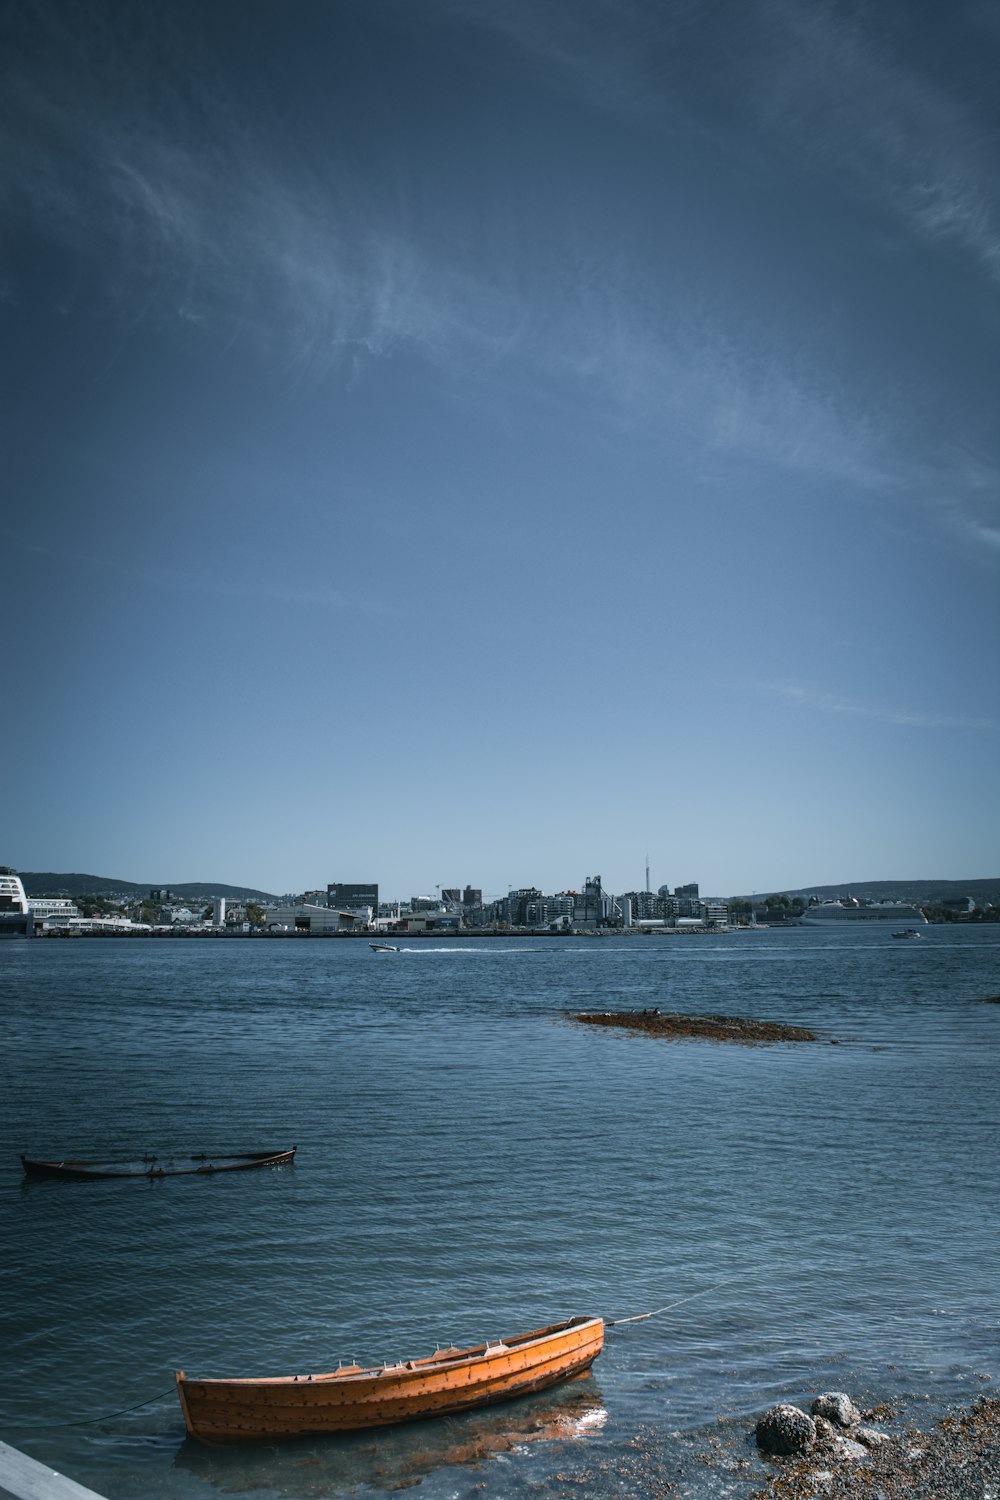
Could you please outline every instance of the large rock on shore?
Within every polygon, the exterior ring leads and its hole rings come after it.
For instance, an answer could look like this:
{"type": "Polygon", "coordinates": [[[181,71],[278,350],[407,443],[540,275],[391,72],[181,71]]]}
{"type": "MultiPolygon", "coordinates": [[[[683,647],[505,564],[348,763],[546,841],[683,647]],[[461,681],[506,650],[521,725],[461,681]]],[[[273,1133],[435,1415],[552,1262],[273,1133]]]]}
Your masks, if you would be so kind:
{"type": "Polygon", "coordinates": [[[785,1404],[778,1404],[767,1410],[756,1424],[756,1443],[763,1452],[778,1455],[804,1454],[812,1449],[816,1440],[816,1424],[810,1416],[796,1407],[785,1404]]]}
{"type": "Polygon", "coordinates": [[[811,1412],[814,1417],[822,1417],[842,1430],[852,1431],[861,1425],[862,1415],[849,1396],[843,1392],[825,1392],[815,1398],[811,1405],[811,1412]]]}
{"type": "MultiPolygon", "coordinates": [[[[804,1455],[775,1463],[760,1494],[778,1500],[814,1500],[817,1495],[844,1500],[856,1500],[862,1496],[891,1500],[983,1500],[984,1495],[1000,1497],[1000,1399],[981,1396],[967,1410],[952,1412],[930,1429],[890,1434],[863,1425],[847,1433],[822,1416],[814,1419],[817,1431],[815,1446],[804,1455]]],[[[879,1411],[865,1413],[865,1418],[888,1420],[896,1414],[885,1406],[879,1411]]]]}

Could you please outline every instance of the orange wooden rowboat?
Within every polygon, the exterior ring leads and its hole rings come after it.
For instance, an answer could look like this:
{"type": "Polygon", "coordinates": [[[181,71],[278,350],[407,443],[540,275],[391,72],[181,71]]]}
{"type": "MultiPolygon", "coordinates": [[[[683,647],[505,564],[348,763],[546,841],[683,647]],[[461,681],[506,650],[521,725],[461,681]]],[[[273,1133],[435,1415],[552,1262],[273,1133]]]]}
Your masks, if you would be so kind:
{"type": "Polygon", "coordinates": [[[196,1381],[177,1371],[176,1382],[188,1434],[210,1444],[224,1444],[354,1430],[451,1413],[538,1391],[588,1370],[603,1347],[604,1325],[602,1318],[582,1316],[510,1338],[468,1349],[439,1349],[430,1357],[374,1368],[345,1365],[331,1374],[196,1381]]]}

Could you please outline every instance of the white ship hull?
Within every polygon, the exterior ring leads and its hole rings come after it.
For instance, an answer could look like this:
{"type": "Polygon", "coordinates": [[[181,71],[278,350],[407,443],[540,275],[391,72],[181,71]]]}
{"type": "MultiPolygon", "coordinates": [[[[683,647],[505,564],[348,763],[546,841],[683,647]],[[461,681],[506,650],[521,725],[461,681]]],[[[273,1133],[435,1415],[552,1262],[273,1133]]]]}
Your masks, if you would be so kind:
{"type": "Polygon", "coordinates": [[[13,870],[8,867],[0,867],[0,938],[17,937],[29,937],[33,935],[34,925],[33,918],[22,882],[13,870]]]}
{"type": "Polygon", "coordinates": [[[837,901],[807,908],[799,920],[806,925],[823,926],[851,923],[891,921],[897,925],[917,923],[926,924],[928,920],[919,908],[909,904],[885,902],[866,905],[843,905],[837,901]]]}

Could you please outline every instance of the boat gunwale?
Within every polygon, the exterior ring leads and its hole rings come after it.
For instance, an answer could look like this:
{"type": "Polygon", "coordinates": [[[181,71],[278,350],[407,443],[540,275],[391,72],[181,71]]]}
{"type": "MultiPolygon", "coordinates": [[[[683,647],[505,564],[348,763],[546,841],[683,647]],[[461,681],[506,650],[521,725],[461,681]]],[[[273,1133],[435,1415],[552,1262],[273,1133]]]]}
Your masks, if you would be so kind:
{"type": "Polygon", "coordinates": [[[335,1383],[340,1388],[354,1383],[372,1385],[389,1377],[404,1383],[411,1383],[415,1378],[495,1363],[511,1355],[520,1356],[526,1351],[551,1342],[563,1334],[599,1328],[603,1346],[604,1319],[598,1316],[571,1319],[491,1344],[478,1345],[452,1353],[450,1347],[441,1358],[436,1353],[414,1360],[369,1367],[344,1366],[335,1371],[309,1375],[262,1377],[212,1377],[205,1379],[186,1376],[183,1370],[176,1372],[177,1385],[181,1390],[182,1384],[213,1388],[214,1394],[221,1394],[220,1387],[307,1387],[335,1383]]]}

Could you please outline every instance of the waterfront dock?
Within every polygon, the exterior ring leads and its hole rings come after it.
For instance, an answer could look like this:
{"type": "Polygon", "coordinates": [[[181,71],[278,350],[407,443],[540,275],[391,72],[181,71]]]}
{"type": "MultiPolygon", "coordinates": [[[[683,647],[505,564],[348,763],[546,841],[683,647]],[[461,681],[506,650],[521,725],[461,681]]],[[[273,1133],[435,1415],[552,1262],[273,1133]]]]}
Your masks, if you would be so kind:
{"type": "Polygon", "coordinates": [[[105,1500],[101,1495],[0,1441],[0,1500],[105,1500]]]}

